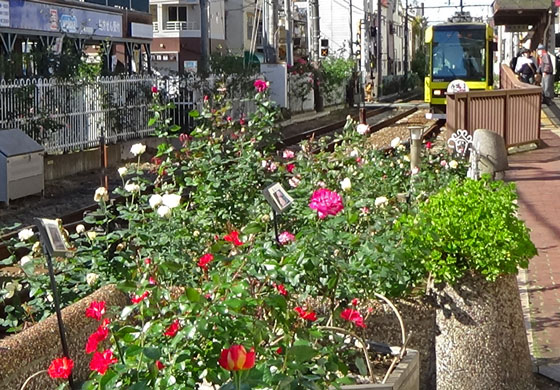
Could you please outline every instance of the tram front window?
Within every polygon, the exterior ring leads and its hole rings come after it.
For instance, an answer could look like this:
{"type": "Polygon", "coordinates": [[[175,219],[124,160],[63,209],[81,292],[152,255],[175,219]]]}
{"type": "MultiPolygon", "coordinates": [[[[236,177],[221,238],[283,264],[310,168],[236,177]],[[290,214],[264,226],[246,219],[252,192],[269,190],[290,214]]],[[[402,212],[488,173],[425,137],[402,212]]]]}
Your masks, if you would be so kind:
{"type": "Polygon", "coordinates": [[[486,81],[485,69],[486,57],[486,50],[485,29],[453,29],[451,30],[435,30],[432,46],[432,79],[435,81],[445,81],[457,79],[461,79],[467,81],[486,81]]]}

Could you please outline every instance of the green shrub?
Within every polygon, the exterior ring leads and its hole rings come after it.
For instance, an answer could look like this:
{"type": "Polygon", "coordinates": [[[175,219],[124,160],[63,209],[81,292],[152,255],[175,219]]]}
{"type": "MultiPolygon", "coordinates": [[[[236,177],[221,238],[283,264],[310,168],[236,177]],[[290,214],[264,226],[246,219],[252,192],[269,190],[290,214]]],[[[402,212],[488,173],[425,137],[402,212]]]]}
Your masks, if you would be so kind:
{"type": "Polygon", "coordinates": [[[405,216],[397,226],[403,234],[403,240],[408,255],[416,258],[419,265],[432,275],[436,282],[454,283],[470,271],[478,272],[490,280],[494,280],[501,274],[516,274],[519,267],[527,268],[529,259],[538,253],[530,239],[528,230],[524,224],[517,216],[517,198],[514,184],[500,181],[491,181],[487,176],[479,181],[467,180],[461,183],[454,182],[434,195],[425,203],[420,206],[418,214],[405,216]]]}

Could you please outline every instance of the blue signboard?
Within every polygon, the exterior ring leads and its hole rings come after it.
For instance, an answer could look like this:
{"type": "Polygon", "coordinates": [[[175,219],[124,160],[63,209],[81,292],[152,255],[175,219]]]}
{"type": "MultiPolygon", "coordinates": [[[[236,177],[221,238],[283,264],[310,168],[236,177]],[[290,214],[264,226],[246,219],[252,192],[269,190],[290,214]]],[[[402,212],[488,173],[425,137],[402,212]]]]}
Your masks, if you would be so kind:
{"type": "Polygon", "coordinates": [[[9,23],[11,28],[33,30],[69,33],[89,36],[112,37],[122,37],[122,15],[119,15],[68,7],[56,6],[49,4],[18,0],[10,0],[9,5],[9,23]]]}

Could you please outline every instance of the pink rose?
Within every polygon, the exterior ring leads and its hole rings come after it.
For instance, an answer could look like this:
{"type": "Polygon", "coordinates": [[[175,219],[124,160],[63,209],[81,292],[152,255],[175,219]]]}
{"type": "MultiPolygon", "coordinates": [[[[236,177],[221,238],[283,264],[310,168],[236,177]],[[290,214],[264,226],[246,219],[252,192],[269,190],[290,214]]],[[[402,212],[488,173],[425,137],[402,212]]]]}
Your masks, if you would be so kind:
{"type": "Polygon", "coordinates": [[[294,158],[295,154],[292,150],[287,149],[283,151],[283,158],[289,160],[294,158]]]}
{"type": "Polygon", "coordinates": [[[278,236],[278,240],[281,245],[284,245],[289,243],[295,241],[295,236],[287,231],[285,231],[278,236]]]}
{"type": "Polygon", "coordinates": [[[256,81],[255,79],[254,85],[255,89],[260,93],[261,93],[267,90],[268,86],[268,84],[267,82],[263,80],[257,79],[256,81]]]}
{"type": "Polygon", "coordinates": [[[314,210],[316,210],[320,219],[323,219],[330,215],[336,216],[344,207],[340,195],[333,191],[331,191],[325,188],[320,188],[314,192],[310,200],[309,207],[314,210]]]}

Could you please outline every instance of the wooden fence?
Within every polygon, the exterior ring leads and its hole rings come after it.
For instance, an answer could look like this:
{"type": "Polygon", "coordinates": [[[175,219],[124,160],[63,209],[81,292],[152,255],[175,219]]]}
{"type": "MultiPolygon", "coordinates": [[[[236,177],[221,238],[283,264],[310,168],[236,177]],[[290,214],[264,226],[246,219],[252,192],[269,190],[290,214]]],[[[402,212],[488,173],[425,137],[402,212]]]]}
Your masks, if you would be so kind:
{"type": "Polygon", "coordinates": [[[493,131],[501,135],[504,139],[507,147],[529,143],[536,142],[540,139],[540,120],[542,88],[537,86],[523,83],[519,80],[508,66],[502,65],[500,77],[501,89],[488,91],[475,91],[459,93],[447,96],[447,131],[452,133],[459,129],[467,129],[471,134],[477,129],[485,129],[493,131]]]}

